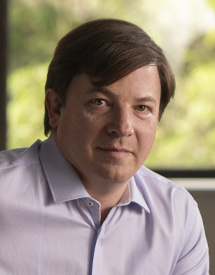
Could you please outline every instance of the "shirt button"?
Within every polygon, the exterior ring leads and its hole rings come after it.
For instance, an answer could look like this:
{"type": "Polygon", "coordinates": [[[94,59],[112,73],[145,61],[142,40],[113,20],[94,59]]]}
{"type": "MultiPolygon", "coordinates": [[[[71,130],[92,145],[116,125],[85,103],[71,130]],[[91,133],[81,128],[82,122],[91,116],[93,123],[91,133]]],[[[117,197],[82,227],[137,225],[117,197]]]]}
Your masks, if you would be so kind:
{"type": "Polygon", "coordinates": [[[95,204],[91,201],[89,201],[88,204],[89,206],[93,206],[95,204]]]}

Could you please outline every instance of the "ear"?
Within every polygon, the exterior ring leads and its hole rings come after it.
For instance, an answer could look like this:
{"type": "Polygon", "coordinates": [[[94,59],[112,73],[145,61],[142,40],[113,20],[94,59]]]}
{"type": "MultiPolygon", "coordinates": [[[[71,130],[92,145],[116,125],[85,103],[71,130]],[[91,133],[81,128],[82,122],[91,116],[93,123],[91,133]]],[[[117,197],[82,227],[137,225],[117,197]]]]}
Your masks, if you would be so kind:
{"type": "Polygon", "coordinates": [[[60,116],[60,110],[61,106],[58,95],[57,95],[53,89],[49,88],[46,92],[45,100],[45,104],[48,112],[49,118],[49,124],[52,129],[57,129],[60,116]]]}

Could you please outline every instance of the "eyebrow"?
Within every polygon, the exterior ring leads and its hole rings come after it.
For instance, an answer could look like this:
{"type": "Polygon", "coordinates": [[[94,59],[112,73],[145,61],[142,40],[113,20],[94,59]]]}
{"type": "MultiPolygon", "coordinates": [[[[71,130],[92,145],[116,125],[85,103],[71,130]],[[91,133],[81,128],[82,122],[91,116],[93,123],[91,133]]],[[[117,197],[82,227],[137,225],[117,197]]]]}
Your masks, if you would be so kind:
{"type": "Polygon", "coordinates": [[[146,97],[138,98],[137,99],[138,102],[142,102],[145,101],[154,103],[156,106],[157,102],[156,99],[154,97],[150,96],[144,96],[146,97]]]}
{"type": "MultiPolygon", "coordinates": [[[[115,94],[109,89],[105,87],[95,86],[93,87],[87,91],[87,93],[91,93],[100,92],[110,96],[115,96],[115,94]]],[[[157,102],[155,98],[149,95],[146,95],[146,96],[139,98],[136,99],[137,102],[152,102],[156,107],[157,103],[157,102]]]]}
{"type": "Polygon", "coordinates": [[[93,87],[86,92],[90,93],[101,92],[108,95],[114,95],[114,93],[110,90],[104,87],[96,86],[93,87]]]}

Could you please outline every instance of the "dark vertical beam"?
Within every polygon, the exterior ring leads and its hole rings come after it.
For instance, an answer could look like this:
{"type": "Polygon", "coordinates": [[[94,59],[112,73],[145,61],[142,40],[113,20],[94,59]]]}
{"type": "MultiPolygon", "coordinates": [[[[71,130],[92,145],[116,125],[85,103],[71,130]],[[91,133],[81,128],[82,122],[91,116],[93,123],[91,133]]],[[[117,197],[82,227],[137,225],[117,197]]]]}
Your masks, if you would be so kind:
{"type": "Polygon", "coordinates": [[[6,86],[7,56],[7,0],[0,0],[0,151],[5,149],[6,147],[6,86]]]}

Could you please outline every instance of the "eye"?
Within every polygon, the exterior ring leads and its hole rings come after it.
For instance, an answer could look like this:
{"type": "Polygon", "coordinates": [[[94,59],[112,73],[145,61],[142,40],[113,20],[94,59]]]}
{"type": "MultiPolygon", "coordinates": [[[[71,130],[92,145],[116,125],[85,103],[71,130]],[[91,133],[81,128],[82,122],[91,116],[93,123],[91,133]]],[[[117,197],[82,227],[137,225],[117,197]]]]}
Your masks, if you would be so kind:
{"type": "Polygon", "coordinates": [[[92,103],[98,106],[100,106],[106,103],[105,100],[97,98],[98,99],[94,99],[93,98],[92,103]]]}
{"type": "Polygon", "coordinates": [[[138,111],[143,112],[149,110],[147,109],[149,108],[144,105],[138,105],[136,108],[138,111]]]}

